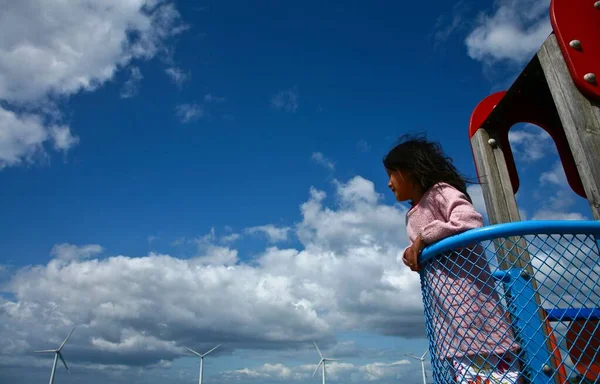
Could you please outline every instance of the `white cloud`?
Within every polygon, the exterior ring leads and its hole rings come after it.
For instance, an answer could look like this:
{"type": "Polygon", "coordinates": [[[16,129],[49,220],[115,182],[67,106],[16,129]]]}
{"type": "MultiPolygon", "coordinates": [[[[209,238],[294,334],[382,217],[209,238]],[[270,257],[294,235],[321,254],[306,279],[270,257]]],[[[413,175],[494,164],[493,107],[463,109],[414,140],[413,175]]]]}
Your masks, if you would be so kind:
{"type": "MultiPolygon", "coordinates": [[[[314,188],[310,189],[311,199],[300,206],[304,218],[297,226],[297,234],[302,243],[307,247],[316,247],[338,252],[342,252],[351,248],[372,247],[376,245],[382,247],[402,241],[407,241],[406,234],[404,230],[405,211],[391,206],[377,204],[382,197],[375,191],[373,182],[357,176],[345,183],[335,182],[337,188],[336,195],[338,202],[337,211],[323,206],[327,193],[314,188]]],[[[377,248],[382,250],[386,248],[377,248]]]]}
{"type": "Polygon", "coordinates": [[[247,228],[246,232],[250,234],[259,233],[263,233],[267,236],[270,243],[276,243],[288,240],[288,234],[291,228],[287,227],[277,227],[271,224],[267,224],[269,225],[258,226],[247,228]]]}
{"type": "Polygon", "coordinates": [[[64,151],[68,150],[79,143],[79,137],[73,136],[68,126],[62,125],[58,126],[54,125],[49,128],[49,132],[52,139],[55,149],[64,151]]]}
{"type": "MultiPolygon", "coordinates": [[[[60,343],[65,332],[76,324],[78,328],[69,344],[72,358],[107,365],[145,366],[180,356],[182,345],[192,345],[205,350],[224,339],[232,349],[262,345],[280,348],[330,336],[335,332],[346,330],[365,330],[408,337],[424,337],[424,329],[419,277],[396,260],[407,242],[404,225],[405,210],[382,204],[370,181],[357,177],[345,183],[336,183],[336,206],[325,207],[325,193],[313,188],[309,198],[301,207],[302,218],[295,230],[305,247],[299,249],[270,247],[250,261],[240,261],[235,249],[210,244],[219,239],[213,231],[204,238],[201,256],[181,259],[168,255],[151,253],[143,257],[114,256],[95,258],[102,247],[95,245],[78,247],[67,244],[57,245],[51,253],[56,257],[45,264],[23,268],[11,276],[4,287],[11,297],[0,297],[0,337],[11,342],[0,345],[0,357],[25,355],[35,346],[60,343]]],[[[260,372],[282,372],[281,366],[266,367],[260,372]]],[[[347,365],[331,364],[331,372],[343,371],[347,365]]]]}
{"type": "Polygon", "coordinates": [[[238,251],[230,248],[211,245],[209,245],[203,249],[205,249],[205,255],[195,258],[193,262],[198,264],[205,265],[226,266],[235,265],[238,261],[238,251]]]}
{"type": "Polygon", "coordinates": [[[514,128],[509,131],[509,141],[511,145],[511,148],[517,159],[530,163],[540,160],[556,152],[556,148],[550,136],[540,128],[532,124],[528,124],[519,129],[514,128]]]}
{"type": "Polygon", "coordinates": [[[436,47],[446,42],[452,34],[468,25],[467,18],[467,13],[471,10],[471,5],[464,0],[460,0],[453,5],[451,15],[442,15],[438,18],[434,27],[433,39],[436,47]]]}
{"type": "Polygon", "coordinates": [[[353,178],[346,183],[340,183],[337,181],[333,182],[336,184],[338,196],[341,201],[351,205],[362,202],[370,204],[376,204],[377,202],[382,196],[376,192],[374,183],[359,176],[353,178]]]}
{"type": "Polygon", "coordinates": [[[205,116],[205,111],[203,105],[193,104],[181,104],[176,107],[176,115],[182,123],[187,123],[195,121],[205,116]]]}
{"type": "Polygon", "coordinates": [[[233,233],[221,237],[221,241],[225,243],[229,243],[234,242],[241,238],[241,235],[237,233],[233,233]]]}
{"type": "Polygon", "coordinates": [[[289,380],[292,376],[292,369],[280,363],[271,364],[266,362],[265,364],[254,369],[246,368],[230,371],[226,371],[220,374],[225,380],[230,379],[245,379],[249,378],[253,379],[272,380],[289,380]]]}
{"type": "Polygon", "coordinates": [[[226,99],[225,97],[213,95],[210,93],[208,94],[206,94],[204,98],[204,101],[208,103],[221,103],[225,101],[226,99]]]}
{"type": "MultiPolygon", "coordinates": [[[[335,381],[346,381],[355,382],[403,379],[407,379],[407,370],[410,366],[410,362],[406,360],[402,360],[391,363],[376,362],[360,365],[335,361],[326,363],[326,376],[328,380],[335,381]]],[[[252,379],[264,381],[280,382],[281,381],[297,381],[316,380],[322,373],[322,367],[317,371],[314,378],[312,376],[318,364],[308,364],[293,366],[289,366],[279,363],[274,364],[266,363],[264,365],[252,368],[245,368],[222,372],[219,376],[220,381],[236,381],[252,379]]]]}
{"type": "Polygon", "coordinates": [[[487,210],[483,193],[481,185],[474,184],[467,187],[467,192],[472,199],[475,210],[486,217],[487,217],[487,210]]]}
{"type": "Polygon", "coordinates": [[[139,84],[143,78],[140,69],[134,66],[130,68],[130,76],[128,80],[124,84],[121,90],[120,97],[123,98],[129,98],[133,97],[137,95],[138,91],[139,84]]]}
{"type": "Polygon", "coordinates": [[[405,365],[410,365],[410,362],[407,360],[401,360],[393,363],[385,363],[379,362],[367,364],[361,367],[360,366],[360,371],[363,375],[365,381],[376,381],[388,378],[397,378],[399,371],[399,367],[405,365]]]}
{"type": "Polygon", "coordinates": [[[360,139],[357,143],[356,145],[357,149],[361,152],[366,152],[370,151],[371,147],[369,143],[363,139],[360,139]]]}
{"type": "Polygon", "coordinates": [[[532,220],[587,220],[587,216],[579,212],[570,211],[570,208],[575,204],[578,197],[570,188],[564,170],[560,161],[556,161],[550,170],[541,173],[539,177],[540,189],[540,206],[536,212],[532,215],[532,220]]]}
{"type": "Polygon", "coordinates": [[[576,212],[562,212],[554,210],[549,210],[543,209],[536,212],[530,220],[588,220],[585,216],[580,213],[576,212]]]}
{"type": "Polygon", "coordinates": [[[8,166],[12,166],[30,162],[34,159],[35,155],[44,153],[44,143],[51,142],[54,148],[65,151],[77,144],[79,139],[71,134],[70,127],[63,125],[46,125],[42,118],[38,115],[34,114],[17,114],[0,106],[0,169],[8,166]]]}
{"type": "Polygon", "coordinates": [[[273,96],[271,100],[271,106],[276,109],[284,110],[293,113],[297,111],[298,105],[298,96],[297,87],[292,88],[287,90],[282,90],[273,96]]]}
{"type": "Polygon", "coordinates": [[[0,168],[30,162],[34,153],[46,154],[44,146],[49,137],[53,139],[57,150],[66,151],[78,142],[69,127],[55,120],[59,114],[48,112],[56,109],[54,99],[67,97],[81,91],[92,91],[111,79],[118,70],[125,67],[134,59],[150,59],[160,52],[164,52],[169,38],[185,29],[179,15],[172,1],[125,0],[66,1],[50,0],[41,2],[33,0],[21,0],[4,3],[0,17],[0,100],[3,104],[0,112],[0,168]]]}
{"type": "Polygon", "coordinates": [[[556,162],[552,169],[541,174],[539,180],[540,184],[544,185],[545,184],[552,184],[558,186],[566,187],[568,184],[564,170],[560,162],[556,162]]]}
{"type": "Polygon", "coordinates": [[[66,243],[61,244],[57,244],[51,249],[50,254],[57,259],[65,261],[71,261],[87,259],[100,253],[103,252],[103,248],[99,245],[95,244],[90,245],[78,246],[66,243]]]}
{"type": "Polygon", "coordinates": [[[324,156],[323,153],[319,152],[314,152],[311,157],[311,158],[315,163],[320,165],[330,170],[332,170],[335,168],[335,164],[329,159],[324,156]]]}
{"type": "Polygon", "coordinates": [[[165,72],[178,87],[181,87],[182,84],[188,80],[189,80],[190,76],[189,74],[184,72],[182,69],[175,67],[170,67],[165,70],[165,72]]]}
{"type": "Polygon", "coordinates": [[[499,61],[506,61],[522,64],[530,59],[534,55],[551,32],[551,26],[549,20],[549,0],[498,0],[496,4],[496,9],[494,15],[481,14],[476,26],[465,40],[469,56],[473,59],[492,64],[499,61]]]}

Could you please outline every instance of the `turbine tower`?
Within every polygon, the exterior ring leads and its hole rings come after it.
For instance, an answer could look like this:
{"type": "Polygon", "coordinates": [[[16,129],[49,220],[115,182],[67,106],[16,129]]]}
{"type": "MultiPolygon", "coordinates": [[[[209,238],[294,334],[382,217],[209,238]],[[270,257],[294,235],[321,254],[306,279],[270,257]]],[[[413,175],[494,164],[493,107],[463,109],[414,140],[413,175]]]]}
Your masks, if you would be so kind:
{"type": "Polygon", "coordinates": [[[202,354],[191,349],[187,347],[183,347],[185,348],[192,353],[197,356],[200,357],[200,363],[199,380],[199,384],[202,384],[203,374],[203,358],[210,353],[220,346],[220,344],[218,345],[207,352],[203,354],[202,354]]]}
{"type": "Polygon", "coordinates": [[[426,375],[424,362],[425,360],[425,356],[427,355],[428,351],[427,349],[421,357],[418,357],[411,354],[407,354],[405,355],[415,359],[420,360],[422,369],[423,380],[423,384],[426,384],[426,375]]]}
{"type": "Polygon", "coordinates": [[[322,366],[322,384],[326,384],[326,378],[325,365],[326,361],[337,361],[338,359],[327,358],[323,357],[323,356],[316,343],[313,340],[313,343],[315,346],[321,358],[312,376],[314,377],[319,368],[319,366],[322,366]]]}
{"type": "Polygon", "coordinates": [[[71,336],[75,328],[73,328],[69,334],[59,347],[58,349],[45,350],[33,351],[36,353],[55,353],[49,384],[53,384],[54,382],[55,373],[57,365],[58,357],[61,360],[68,372],[69,371],[68,367],[61,353],[62,349],[68,340],[71,336]]]}

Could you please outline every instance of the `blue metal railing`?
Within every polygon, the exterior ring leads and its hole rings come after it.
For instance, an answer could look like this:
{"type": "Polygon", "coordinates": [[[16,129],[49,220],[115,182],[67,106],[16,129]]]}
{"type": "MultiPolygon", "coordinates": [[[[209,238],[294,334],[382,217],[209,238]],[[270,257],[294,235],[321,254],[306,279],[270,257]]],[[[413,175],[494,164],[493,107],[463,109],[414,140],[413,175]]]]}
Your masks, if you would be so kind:
{"type": "Polygon", "coordinates": [[[554,384],[599,382],[600,354],[600,256],[597,240],[600,236],[600,221],[528,221],[487,226],[447,238],[424,249],[419,259],[427,331],[432,359],[434,383],[468,382],[554,384]],[[587,333],[572,334],[574,321],[579,323],[587,333]]]}

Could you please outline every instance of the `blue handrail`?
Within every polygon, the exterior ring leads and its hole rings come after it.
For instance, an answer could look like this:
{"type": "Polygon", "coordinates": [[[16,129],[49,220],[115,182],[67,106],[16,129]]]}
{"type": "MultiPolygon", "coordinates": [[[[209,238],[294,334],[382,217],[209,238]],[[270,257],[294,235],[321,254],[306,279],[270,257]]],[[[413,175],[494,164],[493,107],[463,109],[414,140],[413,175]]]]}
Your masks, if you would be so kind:
{"type": "Polygon", "coordinates": [[[516,222],[492,225],[470,230],[454,236],[449,237],[427,247],[423,250],[418,263],[422,265],[439,254],[475,243],[483,241],[514,236],[548,234],[588,234],[600,237],[600,221],[565,221],[528,221],[516,222]]]}

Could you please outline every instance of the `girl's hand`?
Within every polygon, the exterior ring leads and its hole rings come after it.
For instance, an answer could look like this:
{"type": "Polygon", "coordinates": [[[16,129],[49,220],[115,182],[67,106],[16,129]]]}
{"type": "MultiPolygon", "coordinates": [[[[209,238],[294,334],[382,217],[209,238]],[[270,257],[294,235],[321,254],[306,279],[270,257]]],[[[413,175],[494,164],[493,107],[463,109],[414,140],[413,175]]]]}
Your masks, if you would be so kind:
{"type": "Polygon", "coordinates": [[[404,255],[403,260],[405,264],[413,271],[419,271],[418,258],[422,250],[426,245],[422,239],[419,235],[416,240],[411,247],[407,249],[404,255]]]}
{"type": "Polygon", "coordinates": [[[417,258],[418,260],[418,254],[419,253],[415,252],[415,248],[414,243],[412,246],[405,251],[403,259],[404,264],[409,267],[412,271],[417,271],[419,270],[418,263],[417,258]]]}

